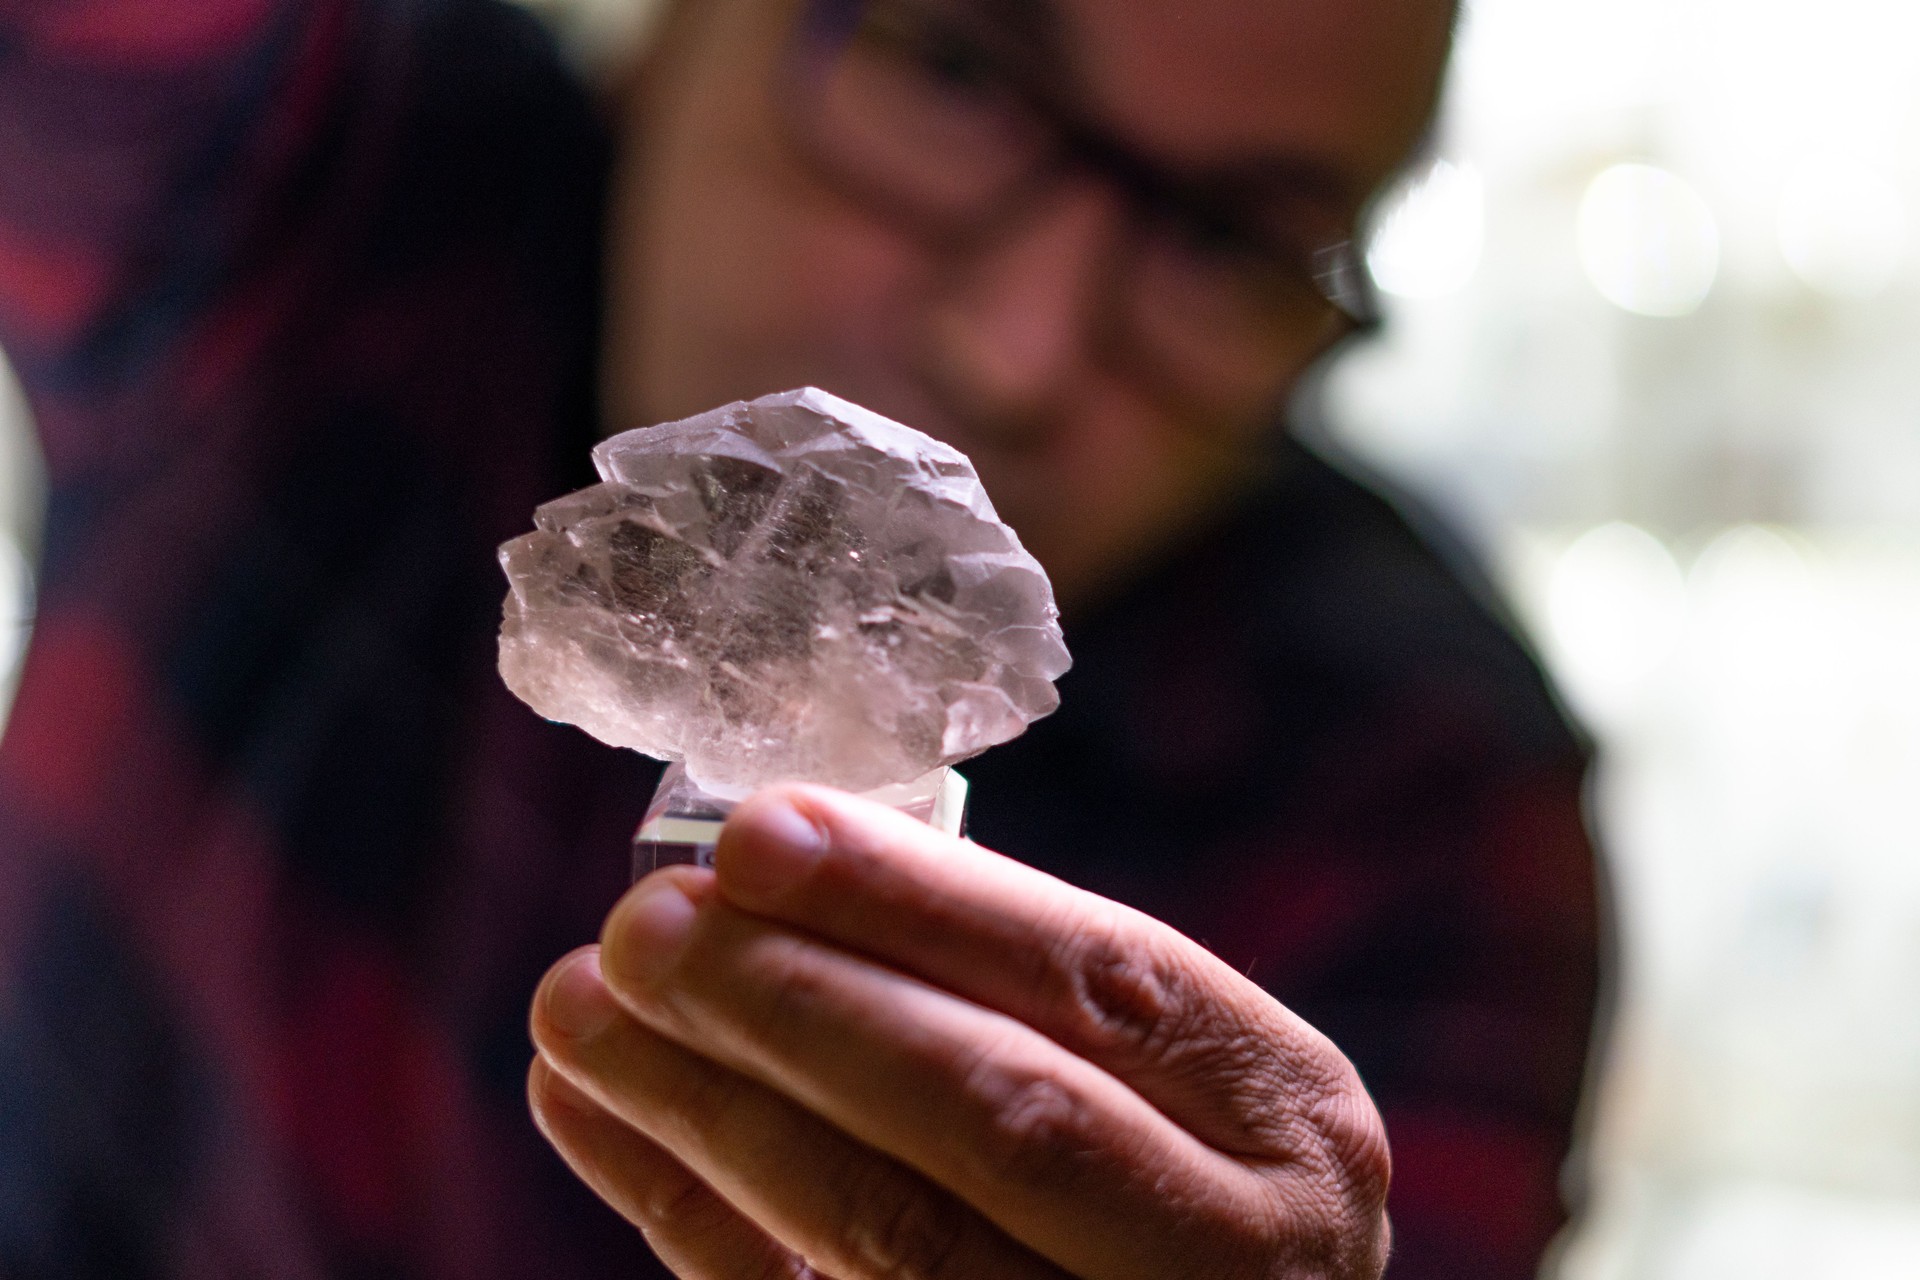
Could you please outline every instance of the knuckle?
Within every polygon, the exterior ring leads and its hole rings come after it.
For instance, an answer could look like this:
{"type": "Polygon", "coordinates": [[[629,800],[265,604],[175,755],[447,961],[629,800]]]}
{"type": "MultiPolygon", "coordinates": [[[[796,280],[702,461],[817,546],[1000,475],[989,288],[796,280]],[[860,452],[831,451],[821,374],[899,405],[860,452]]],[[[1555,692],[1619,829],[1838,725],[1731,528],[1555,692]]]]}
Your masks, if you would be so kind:
{"type": "Polygon", "coordinates": [[[1378,1276],[1385,1260],[1389,1236],[1386,1201],[1391,1165],[1384,1124],[1357,1079],[1351,1076],[1327,1089],[1304,1113],[1313,1136],[1298,1160],[1289,1162],[1273,1190],[1275,1234],[1290,1274],[1304,1267],[1309,1273],[1359,1280],[1378,1276]]]}
{"type": "Polygon", "coordinates": [[[723,1232],[730,1224],[733,1210],[696,1178],[689,1175],[681,1178],[663,1179],[647,1187],[636,1205],[641,1227],[649,1234],[659,1233],[684,1242],[723,1232]]]}
{"type": "Polygon", "coordinates": [[[997,1185],[1019,1188],[1052,1185],[1073,1179],[1080,1165],[1099,1148],[1086,1107],[1066,1084],[1040,1072],[1015,1070],[987,1060],[972,1073],[967,1088],[981,1110],[975,1153],[981,1175],[997,1185]]]}
{"type": "Polygon", "coordinates": [[[1384,1206],[1391,1177],[1391,1157],[1385,1126],[1376,1108],[1356,1081],[1324,1098],[1313,1113],[1324,1149],[1337,1175],[1344,1199],[1352,1210],[1369,1216],[1384,1206]]]}
{"type": "Polygon", "coordinates": [[[849,1212],[840,1232],[844,1256],[855,1274],[886,1280],[936,1280],[951,1275],[960,1252],[964,1227],[953,1204],[940,1202],[922,1188],[913,1187],[895,1171],[890,1169],[871,1179],[864,1192],[848,1197],[849,1212]]]}
{"type": "Polygon", "coordinates": [[[1270,1278],[1312,1276],[1328,1280],[1375,1280],[1385,1259],[1380,1247],[1380,1235],[1384,1230],[1384,1213],[1373,1223],[1341,1217],[1331,1212],[1322,1196],[1295,1184],[1276,1195],[1266,1237],[1251,1256],[1259,1259],[1257,1274],[1270,1278]]]}
{"type": "MultiPolygon", "coordinates": [[[[738,1211],[696,1178],[691,1175],[652,1187],[630,1209],[635,1224],[655,1249],[665,1245],[677,1252],[691,1252],[696,1255],[727,1250],[727,1241],[737,1228],[738,1211]]],[[[798,1256],[784,1249],[772,1250],[749,1274],[753,1280],[823,1280],[798,1256]]]]}
{"type": "Polygon", "coordinates": [[[1067,1006],[1078,1025],[1074,1030],[1101,1053],[1152,1059],[1164,1056],[1185,1040],[1191,1023],[1179,970],[1164,948],[1141,938],[1123,936],[1119,921],[1106,914],[1072,925],[1056,948],[1054,964],[1068,996],[1067,1006]]]}

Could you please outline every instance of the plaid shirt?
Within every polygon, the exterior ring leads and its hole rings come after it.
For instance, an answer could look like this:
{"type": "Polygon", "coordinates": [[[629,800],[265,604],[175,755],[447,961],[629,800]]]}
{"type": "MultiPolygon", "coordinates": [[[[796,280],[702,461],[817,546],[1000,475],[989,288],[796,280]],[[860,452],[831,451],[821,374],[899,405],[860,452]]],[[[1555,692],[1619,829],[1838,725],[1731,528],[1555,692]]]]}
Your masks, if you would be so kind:
{"type": "MultiPolygon", "coordinates": [[[[574,1181],[534,1133],[523,1103],[525,1002],[545,965],[593,932],[626,880],[626,839],[650,792],[653,766],[533,717],[493,675],[497,542],[524,529],[534,504],[586,481],[606,139],[531,20],[485,0],[0,0],[0,339],[27,388],[52,479],[36,630],[0,755],[0,1276],[572,1277],[657,1274],[641,1241],[574,1181]]],[[[981,840],[1158,915],[1211,945],[1333,1036],[1358,1063],[1386,1114],[1396,1156],[1394,1276],[1525,1276],[1563,1218],[1555,1177],[1568,1150],[1598,985],[1596,881],[1579,811],[1585,756],[1521,648],[1391,508],[1303,450],[1283,445],[1272,485],[1206,540],[1177,550],[1103,614],[1076,621],[1062,713],[971,766],[981,840]]]]}

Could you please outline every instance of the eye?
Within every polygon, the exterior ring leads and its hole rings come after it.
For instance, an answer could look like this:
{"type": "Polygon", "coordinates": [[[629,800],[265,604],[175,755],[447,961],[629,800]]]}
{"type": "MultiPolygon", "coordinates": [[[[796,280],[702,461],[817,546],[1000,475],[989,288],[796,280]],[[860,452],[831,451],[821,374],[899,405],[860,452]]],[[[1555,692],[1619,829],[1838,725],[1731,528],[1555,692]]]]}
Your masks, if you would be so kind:
{"type": "Polygon", "coordinates": [[[999,79],[998,69],[984,50],[961,37],[951,33],[935,33],[935,39],[928,42],[922,53],[922,60],[927,69],[947,84],[955,88],[978,89],[994,83],[999,79]]]}
{"type": "Polygon", "coordinates": [[[1293,308],[1302,300],[1316,295],[1311,254],[1290,241],[1272,236],[1255,218],[1235,209],[1203,206],[1183,208],[1166,221],[1163,243],[1173,252],[1166,262],[1181,272],[1191,288],[1203,291],[1236,315],[1263,317],[1293,308]]]}
{"type": "Polygon", "coordinates": [[[1182,211],[1178,219],[1178,235],[1182,247],[1197,258],[1225,266],[1258,267],[1282,260],[1286,255],[1234,210],[1203,205],[1182,211]]]}
{"type": "Polygon", "coordinates": [[[951,15],[939,13],[926,6],[901,3],[877,3],[869,6],[856,37],[871,48],[912,66],[914,70],[949,93],[962,94],[984,94],[1004,89],[1009,78],[1003,63],[984,38],[966,29],[966,24],[951,15]]]}

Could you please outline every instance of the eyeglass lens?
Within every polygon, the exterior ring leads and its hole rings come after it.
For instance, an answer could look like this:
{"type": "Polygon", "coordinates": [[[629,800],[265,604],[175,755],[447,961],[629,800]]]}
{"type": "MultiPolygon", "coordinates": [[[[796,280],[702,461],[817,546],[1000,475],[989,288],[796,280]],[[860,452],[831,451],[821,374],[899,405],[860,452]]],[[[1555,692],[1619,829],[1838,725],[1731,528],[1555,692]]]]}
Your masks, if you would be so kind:
{"type": "MultiPolygon", "coordinates": [[[[1085,129],[1048,106],[1019,48],[963,0],[820,0],[798,48],[799,134],[821,166],[893,215],[934,235],[961,237],[1000,216],[1005,205],[1075,160],[1072,135],[1085,129]]],[[[1219,384],[1269,380],[1276,365],[1296,361],[1303,346],[1323,343],[1356,317],[1349,298],[1328,287],[1352,282],[1328,274],[1328,255],[1341,250],[1341,227],[1304,230],[1299,202],[1278,191],[1254,200],[1185,201],[1166,195],[1183,184],[1156,180],[1161,193],[1141,199],[1137,161],[1116,182],[1137,205],[1133,255],[1118,275],[1132,294],[1124,303],[1130,326],[1172,374],[1189,383],[1219,384]]]]}

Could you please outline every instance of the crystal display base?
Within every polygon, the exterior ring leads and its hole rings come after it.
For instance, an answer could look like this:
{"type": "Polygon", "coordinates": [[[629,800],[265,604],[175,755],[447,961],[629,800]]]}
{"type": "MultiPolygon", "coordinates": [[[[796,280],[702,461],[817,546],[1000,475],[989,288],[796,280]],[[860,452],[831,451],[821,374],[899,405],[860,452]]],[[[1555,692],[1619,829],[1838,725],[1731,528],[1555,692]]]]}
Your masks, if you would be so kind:
{"type": "MultiPolygon", "coordinates": [[[[632,870],[635,880],[662,866],[680,864],[711,866],[721,826],[738,802],[707,793],[690,779],[682,763],[674,762],[664,773],[632,842],[632,870]]],[[[864,797],[891,806],[952,836],[964,835],[968,784],[963,776],[950,767],[938,767],[911,783],[890,786],[864,793],[864,797]]]]}

